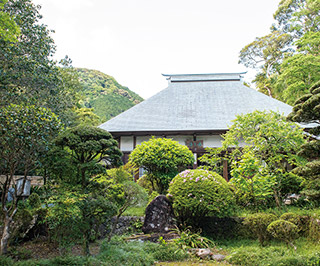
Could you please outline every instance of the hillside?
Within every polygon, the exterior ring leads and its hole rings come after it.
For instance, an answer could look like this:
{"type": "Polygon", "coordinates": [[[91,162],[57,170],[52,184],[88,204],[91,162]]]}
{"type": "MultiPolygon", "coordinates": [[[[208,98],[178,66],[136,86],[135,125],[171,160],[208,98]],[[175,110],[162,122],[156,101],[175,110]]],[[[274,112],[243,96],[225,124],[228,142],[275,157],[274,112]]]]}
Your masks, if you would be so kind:
{"type": "Polygon", "coordinates": [[[122,112],[143,101],[143,99],[137,94],[128,89],[128,88],[121,85],[112,77],[99,71],[95,70],[91,70],[83,68],[76,68],[78,73],[82,84],[84,88],[85,97],[84,102],[85,107],[94,108],[94,112],[101,118],[101,122],[104,122],[116,116],[122,112]]]}

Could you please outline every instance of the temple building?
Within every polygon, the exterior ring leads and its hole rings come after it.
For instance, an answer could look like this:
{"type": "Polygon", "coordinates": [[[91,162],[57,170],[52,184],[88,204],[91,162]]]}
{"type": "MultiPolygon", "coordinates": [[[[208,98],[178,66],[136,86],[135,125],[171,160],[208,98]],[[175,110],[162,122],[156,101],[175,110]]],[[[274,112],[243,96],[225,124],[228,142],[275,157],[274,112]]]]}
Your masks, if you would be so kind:
{"type": "MultiPolygon", "coordinates": [[[[288,115],[291,111],[292,107],[282,102],[268,96],[244,85],[242,78],[244,73],[217,73],[213,74],[162,74],[168,81],[168,87],[150,98],[142,102],[99,126],[101,128],[110,132],[119,143],[120,148],[124,155],[123,162],[127,162],[130,152],[143,141],[147,141],[152,136],[170,138],[177,141],[181,144],[186,145],[192,150],[196,159],[205,152],[204,148],[209,147],[220,147],[222,142],[221,134],[225,133],[232,124],[237,115],[249,113],[258,110],[270,110],[278,112],[284,115],[288,115]]],[[[197,159],[195,161],[194,169],[197,167],[197,159]]]]}

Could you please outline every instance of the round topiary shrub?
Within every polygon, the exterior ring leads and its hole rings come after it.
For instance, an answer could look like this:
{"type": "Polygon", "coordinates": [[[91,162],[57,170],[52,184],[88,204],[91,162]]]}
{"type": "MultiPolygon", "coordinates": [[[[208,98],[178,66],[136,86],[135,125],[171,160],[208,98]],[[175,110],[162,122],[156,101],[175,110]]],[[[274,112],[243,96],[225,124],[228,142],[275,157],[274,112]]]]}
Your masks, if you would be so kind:
{"type": "Polygon", "coordinates": [[[250,230],[255,237],[257,237],[261,245],[264,245],[265,241],[269,240],[270,239],[270,235],[267,230],[268,225],[274,221],[278,219],[274,214],[264,213],[257,213],[249,216],[245,218],[244,222],[243,222],[246,227],[250,230]]]}
{"type": "Polygon", "coordinates": [[[200,170],[186,170],[177,175],[170,183],[168,193],[169,191],[168,198],[172,200],[174,211],[180,221],[192,225],[197,225],[201,218],[208,216],[224,217],[231,215],[235,207],[235,202],[233,194],[227,182],[219,175],[217,173],[198,169],[200,170]]]}
{"type": "Polygon", "coordinates": [[[282,220],[284,220],[292,223],[296,225],[298,229],[298,233],[299,232],[307,230],[303,227],[305,227],[303,223],[303,218],[299,215],[295,213],[289,212],[290,213],[285,213],[281,215],[279,219],[282,220]]]}
{"type": "Polygon", "coordinates": [[[267,226],[267,231],[275,238],[281,241],[283,241],[292,246],[296,249],[292,242],[297,238],[298,238],[298,227],[294,224],[288,221],[282,220],[276,220],[269,224],[268,228],[267,226]]]}

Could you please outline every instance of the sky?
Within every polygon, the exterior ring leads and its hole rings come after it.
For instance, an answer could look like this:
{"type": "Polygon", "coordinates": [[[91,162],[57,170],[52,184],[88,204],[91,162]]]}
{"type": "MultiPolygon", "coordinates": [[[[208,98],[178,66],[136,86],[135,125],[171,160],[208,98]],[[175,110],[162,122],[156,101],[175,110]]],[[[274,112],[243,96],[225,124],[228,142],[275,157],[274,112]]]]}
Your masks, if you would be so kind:
{"type": "Polygon", "coordinates": [[[40,12],[43,16],[42,22],[55,32],[52,36],[57,46],[56,59],[61,59],[67,55],[73,60],[73,66],[98,70],[113,77],[122,85],[127,87],[146,99],[168,86],[166,79],[162,74],[188,74],[211,73],[238,72],[249,71],[245,76],[245,81],[250,82],[254,74],[250,69],[238,64],[240,50],[257,37],[261,37],[269,33],[269,29],[273,22],[273,14],[276,10],[280,0],[164,0],[33,0],[34,3],[42,6],[40,12]]]}

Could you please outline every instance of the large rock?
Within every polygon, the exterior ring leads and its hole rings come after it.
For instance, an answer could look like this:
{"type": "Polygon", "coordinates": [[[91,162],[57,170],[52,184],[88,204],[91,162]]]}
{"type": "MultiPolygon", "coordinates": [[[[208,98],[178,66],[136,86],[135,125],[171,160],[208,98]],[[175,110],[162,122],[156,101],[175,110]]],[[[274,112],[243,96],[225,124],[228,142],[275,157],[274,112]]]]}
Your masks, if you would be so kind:
{"type": "Polygon", "coordinates": [[[142,230],[145,234],[154,233],[165,233],[175,228],[175,222],[174,215],[171,203],[166,196],[160,195],[155,198],[146,208],[146,214],[143,227],[142,226],[142,230]]]}

